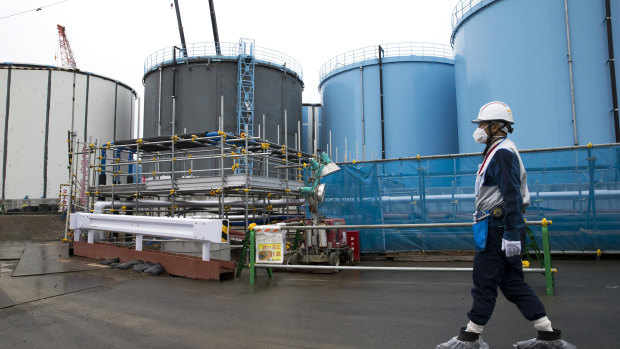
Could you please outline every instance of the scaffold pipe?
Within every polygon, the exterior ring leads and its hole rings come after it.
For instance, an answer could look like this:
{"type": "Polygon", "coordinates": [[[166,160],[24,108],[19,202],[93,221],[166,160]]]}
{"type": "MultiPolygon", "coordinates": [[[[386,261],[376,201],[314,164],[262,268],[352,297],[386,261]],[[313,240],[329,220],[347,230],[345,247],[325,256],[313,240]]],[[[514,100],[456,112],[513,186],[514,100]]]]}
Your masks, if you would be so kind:
{"type": "MultiPolygon", "coordinates": [[[[128,208],[132,208],[136,206],[136,201],[122,201],[117,200],[113,201],[99,201],[94,204],[94,213],[101,213],[106,209],[124,206],[128,208]]],[[[179,200],[175,200],[174,205],[178,207],[213,208],[220,208],[220,201],[179,200]]],[[[138,206],[145,208],[151,208],[170,207],[172,201],[156,200],[138,200],[138,206]]],[[[274,207],[297,206],[304,204],[304,200],[290,199],[288,201],[285,199],[279,199],[275,200],[271,200],[270,205],[274,207]]],[[[224,201],[224,205],[227,206],[245,208],[246,202],[244,201],[224,201]]]]}
{"type": "MultiPolygon", "coordinates": [[[[337,266],[315,265],[291,265],[269,264],[254,264],[254,267],[259,268],[286,269],[311,270],[348,270],[371,271],[427,271],[438,272],[436,271],[445,272],[472,272],[474,268],[462,267],[393,267],[369,266],[337,266]]],[[[522,272],[531,273],[545,273],[545,268],[524,268],[522,272]]],[[[553,273],[557,273],[557,269],[555,268],[550,269],[553,273]]]]}

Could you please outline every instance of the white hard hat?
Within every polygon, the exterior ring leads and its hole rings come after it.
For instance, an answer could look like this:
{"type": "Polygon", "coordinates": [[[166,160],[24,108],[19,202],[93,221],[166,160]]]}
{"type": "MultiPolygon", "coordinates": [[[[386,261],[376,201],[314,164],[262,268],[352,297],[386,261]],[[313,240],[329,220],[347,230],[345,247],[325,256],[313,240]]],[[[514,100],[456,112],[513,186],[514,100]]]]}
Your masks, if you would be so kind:
{"type": "Polygon", "coordinates": [[[497,101],[493,101],[486,104],[481,107],[477,119],[473,120],[472,119],[472,123],[478,123],[486,121],[504,121],[510,124],[514,124],[513,116],[511,110],[505,103],[497,101]]]}

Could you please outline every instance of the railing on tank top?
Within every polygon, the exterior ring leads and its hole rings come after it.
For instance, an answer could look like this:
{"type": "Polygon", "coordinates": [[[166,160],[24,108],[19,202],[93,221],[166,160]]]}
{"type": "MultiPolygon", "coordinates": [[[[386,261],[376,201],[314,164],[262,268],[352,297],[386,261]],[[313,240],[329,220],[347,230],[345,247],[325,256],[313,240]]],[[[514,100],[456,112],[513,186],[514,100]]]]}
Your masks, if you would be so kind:
{"type": "MultiPolygon", "coordinates": [[[[188,57],[184,57],[178,53],[176,58],[177,62],[184,62],[188,60],[205,59],[209,58],[216,59],[231,59],[236,60],[240,52],[239,43],[235,43],[223,42],[219,43],[221,55],[217,55],[216,48],[216,44],[211,42],[200,42],[186,44],[187,53],[188,57]]],[[[257,62],[263,64],[270,65],[289,72],[296,76],[303,81],[303,70],[299,62],[286,54],[270,49],[258,46],[254,46],[254,55],[257,62]]],[[[144,74],[156,69],[163,64],[171,63],[173,60],[173,55],[174,47],[166,47],[151,54],[144,62],[144,74]]]]}
{"type": "MultiPolygon", "coordinates": [[[[483,0],[459,0],[454,8],[451,19],[452,30],[456,27],[465,14],[469,12],[473,7],[481,3],[483,0]]],[[[486,2],[492,2],[492,0],[486,2]]]]}
{"type": "MultiPolygon", "coordinates": [[[[448,45],[420,42],[406,42],[404,43],[396,43],[380,44],[384,51],[383,59],[417,56],[422,57],[433,57],[443,59],[447,62],[452,62],[454,55],[452,48],[448,45]]],[[[337,69],[353,64],[370,60],[378,60],[378,45],[374,45],[360,48],[343,53],[329,60],[321,67],[319,75],[320,81],[322,81],[337,69]]]]}

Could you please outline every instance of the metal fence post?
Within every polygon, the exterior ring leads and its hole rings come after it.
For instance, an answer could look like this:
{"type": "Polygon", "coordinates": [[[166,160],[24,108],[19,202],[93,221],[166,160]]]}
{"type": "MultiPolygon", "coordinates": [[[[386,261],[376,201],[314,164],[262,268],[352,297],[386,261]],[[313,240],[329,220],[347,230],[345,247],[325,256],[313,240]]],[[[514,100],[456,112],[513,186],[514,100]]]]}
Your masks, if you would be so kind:
{"type": "Polygon", "coordinates": [[[542,220],[542,235],[544,255],[544,262],[546,285],[547,295],[553,296],[554,292],[554,280],[551,268],[551,259],[549,239],[547,225],[552,223],[552,221],[547,221],[544,217],[542,220]]]}
{"type": "Polygon", "coordinates": [[[250,244],[250,259],[249,263],[250,275],[250,284],[253,285],[254,283],[256,271],[255,268],[255,257],[256,259],[255,253],[256,249],[255,240],[255,233],[254,229],[249,229],[250,239],[249,246],[250,244]]]}

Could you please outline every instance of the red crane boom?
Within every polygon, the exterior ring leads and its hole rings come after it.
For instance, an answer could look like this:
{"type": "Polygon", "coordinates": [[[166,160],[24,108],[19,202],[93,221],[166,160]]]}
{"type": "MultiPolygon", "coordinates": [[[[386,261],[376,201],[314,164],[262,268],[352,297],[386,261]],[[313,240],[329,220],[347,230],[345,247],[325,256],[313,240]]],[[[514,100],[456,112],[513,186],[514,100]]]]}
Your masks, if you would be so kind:
{"type": "Polygon", "coordinates": [[[61,58],[62,66],[69,68],[76,69],[77,67],[74,56],[65,32],[65,27],[61,25],[57,25],[58,31],[59,42],[61,58]]]}

